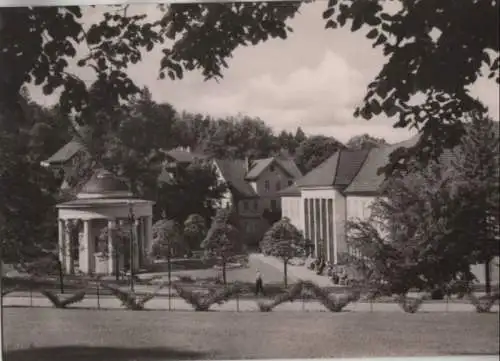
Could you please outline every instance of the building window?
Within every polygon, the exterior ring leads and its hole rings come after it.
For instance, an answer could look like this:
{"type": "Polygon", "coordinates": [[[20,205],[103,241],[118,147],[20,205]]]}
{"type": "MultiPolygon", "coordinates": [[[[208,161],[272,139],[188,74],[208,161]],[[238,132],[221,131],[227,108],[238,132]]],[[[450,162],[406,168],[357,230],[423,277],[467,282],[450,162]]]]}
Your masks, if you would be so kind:
{"type": "Polygon", "coordinates": [[[293,184],[293,180],[288,180],[288,186],[291,186],[293,184]]]}
{"type": "Polygon", "coordinates": [[[277,210],[278,206],[277,208],[277,200],[273,199],[273,201],[272,199],[270,203],[271,207],[271,211],[272,209],[273,211],[277,210]]]}
{"type": "Polygon", "coordinates": [[[246,211],[248,211],[249,207],[249,205],[247,201],[243,201],[243,209],[246,211]]]}
{"type": "Polygon", "coordinates": [[[258,209],[258,202],[259,201],[255,200],[253,202],[253,208],[256,212],[258,209]]]}
{"type": "Polygon", "coordinates": [[[270,184],[269,180],[266,180],[264,183],[264,187],[266,191],[269,191],[270,189],[270,184]]]}
{"type": "Polygon", "coordinates": [[[280,181],[277,181],[276,184],[276,191],[278,191],[282,188],[281,187],[280,181]]]}
{"type": "Polygon", "coordinates": [[[272,165],[270,167],[270,172],[274,172],[275,171],[275,167],[276,166],[272,165]]]}

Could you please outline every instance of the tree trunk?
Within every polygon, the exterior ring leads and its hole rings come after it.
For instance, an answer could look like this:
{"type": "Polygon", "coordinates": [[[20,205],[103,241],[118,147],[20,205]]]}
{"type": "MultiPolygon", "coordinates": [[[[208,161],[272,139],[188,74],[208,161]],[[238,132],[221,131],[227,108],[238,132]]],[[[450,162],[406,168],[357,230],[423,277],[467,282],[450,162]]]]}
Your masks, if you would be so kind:
{"type": "Polygon", "coordinates": [[[227,284],[226,271],[226,261],[224,257],[222,260],[222,268],[223,284],[225,285],[227,284]]]}
{"type": "Polygon", "coordinates": [[[284,262],[284,286],[287,287],[287,265],[288,261],[286,259],[284,262]]]}
{"type": "Polygon", "coordinates": [[[485,276],[485,291],[487,295],[490,295],[491,293],[491,258],[490,258],[485,262],[484,266],[485,276]]]}

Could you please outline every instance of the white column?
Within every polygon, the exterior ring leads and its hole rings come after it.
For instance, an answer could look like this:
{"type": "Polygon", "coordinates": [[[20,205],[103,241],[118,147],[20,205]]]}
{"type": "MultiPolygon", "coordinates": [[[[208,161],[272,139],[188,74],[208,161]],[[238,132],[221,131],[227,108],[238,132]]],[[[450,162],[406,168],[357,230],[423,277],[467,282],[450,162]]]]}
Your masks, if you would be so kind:
{"type": "Polygon", "coordinates": [[[65,270],[65,242],[66,228],[66,224],[65,220],[59,218],[58,223],[58,256],[61,266],[63,269],[64,272],[65,270]]]}
{"type": "Polygon", "coordinates": [[[330,232],[330,224],[332,215],[329,210],[328,203],[329,199],[325,199],[326,204],[325,208],[326,214],[326,223],[327,221],[326,233],[325,237],[327,246],[327,258],[330,263],[331,261],[331,246],[332,238],[330,232]]]}
{"type": "Polygon", "coordinates": [[[95,269],[94,265],[95,261],[94,250],[94,241],[92,235],[92,225],[91,220],[83,220],[83,236],[81,240],[83,242],[79,246],[79,268],[81,272],[86,274],[90,274],[94,273],[95,269]]]}
{"type": "Polygon", "coordinates": [[[317,228],[316,209],[316,205],[315,198],[310,198],[309,201],[309,206],[310,216],[312,221],[310,222],[311,226],[310,229],[311,237],[314,239],[315,249],[316,258],[319,258],[319,240],[317,239],[316,226],[317,228]]]}
{"type": "Polygon", "coordinates": [[[108,220],[108,274],[115,274],[116,262],[115,246],[113,240],[113,233],[115,230],[116,225],[116,221],[114,220],[108,220]]]}
{"type": "Polygon", "coordinates": [[[140,258],[139,249],[139,244],[140,246],[139,239],[139,220],[137,219],[132,226],[133,232],[133,268],[136,272],[139,268],[139,256],[140,258]]]}
{"type": "Polygon", "coordinates": [[[141,240],[143,259],[143,264],[147,262],[146,261],[148,258],[147,242],[146,233],[146,221],[145,217],[141,217],[141,240]]]}
{"type": "Polygon", "coordinates": [[[70,230],[74,225],[69,223],[74,221],[72,220],[67,220],[65,223],[64,231],[64,235],[65,267],[65,272],[68,274],[73,274],[74,272],[73,249],[73,244],[70,230]]]}
{"type": "Polygon", "coordinates": [[[147,216],[143,219],[145,219],[145,240],[144,238],[145,243],[145,247],[146,251],[147,259],[150,260],[150,256],[152,248],[152,216],[147,216]]]}
{"type": "Polygon", "coordinates": [[[323,221],[324,223],[322,204],[322,198],[319,198],[318,201],[318,205],[317,203],[318,208],[319,220],[318,224],[319,234],[319,238],[322,242],[322,247],[326,246],[325,245],[325,240],[323,232],[323,221]]]}

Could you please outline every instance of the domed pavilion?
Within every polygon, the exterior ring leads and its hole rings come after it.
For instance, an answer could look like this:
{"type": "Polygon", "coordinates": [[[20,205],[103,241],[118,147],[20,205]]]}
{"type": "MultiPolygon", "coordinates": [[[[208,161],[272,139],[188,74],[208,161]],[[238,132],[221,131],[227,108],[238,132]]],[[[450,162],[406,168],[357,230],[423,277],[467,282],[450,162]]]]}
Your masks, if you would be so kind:
{"type": "Polygon", "coordinates": [[[78,272],[86,274],[115,274],[117,270],[123,268],[123,263],[131,262],[123,258],[123,252],[115,253],[117,245],[113,241],[113,231],[120,227],[130,233],[133,247],[130,251],[130,243],[123,246],[133,254],[133,267],[135,271],[148,261],[152,243],[152,207],[154,202],[137,198],[130,192],[126,183],[106,170],[98,170],[82,188],[74,200],[58,204],[59,240],[59,258],[66,274],[74,274],[77,262],[78,272]],[[77,245],[71,234],[71,224],[81,224],[77,245]],[[103,240],[102,234],[106,235],[103,240]]]}

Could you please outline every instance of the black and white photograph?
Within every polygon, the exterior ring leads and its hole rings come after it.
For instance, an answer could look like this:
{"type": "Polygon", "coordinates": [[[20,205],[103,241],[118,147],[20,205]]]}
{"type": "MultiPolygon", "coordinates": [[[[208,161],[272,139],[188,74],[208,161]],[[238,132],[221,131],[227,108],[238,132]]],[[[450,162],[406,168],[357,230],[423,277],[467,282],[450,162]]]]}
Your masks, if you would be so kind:
{"type": "Polygon", "coordinates": [[[118,2],[11,0],[0,2],[0,336],[2,361],[118,361],[408,358],[495,361],[499,354],[500,193],[499,4],[497,0],[371,0],[118,2]]]}

